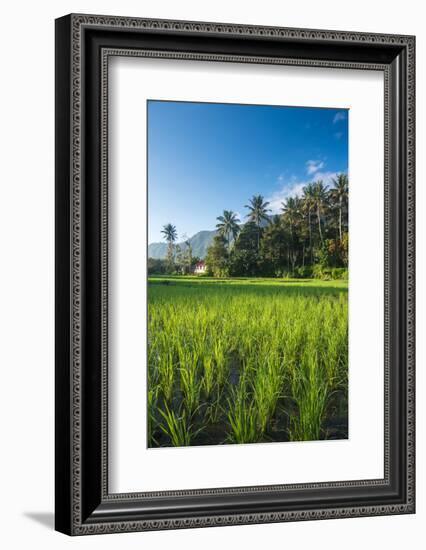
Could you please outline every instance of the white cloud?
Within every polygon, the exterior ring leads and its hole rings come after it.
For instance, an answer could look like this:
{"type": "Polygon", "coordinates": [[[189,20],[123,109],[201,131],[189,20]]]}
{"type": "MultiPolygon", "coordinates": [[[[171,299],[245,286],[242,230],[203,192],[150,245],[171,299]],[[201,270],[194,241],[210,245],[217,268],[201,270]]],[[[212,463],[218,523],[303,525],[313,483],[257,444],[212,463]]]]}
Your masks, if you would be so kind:
{"type": "Polygon", "coordinates": [[[335,115],[333,119],[333,124],[335,124],[346,119],[346,113],[343,111],[338,111],[335,115]]]}
{"type": "MultiPolygon", "coordinates": [[[[288,197],[301,197],[303,194],[303,188],[314,181],[322,181],[325,186],[333,187],[333,179],[336,179],[339,172],[325,171],[323,172],[319,171],[315,173],[315,178],[310,180],[302,181],[298,180],[293,176],[289,181],[284,183],[281,188],[273,193],[265,199],[270,203],[269,206],[272,214],[277,214],[282,212],[282,203],[285,202],[288,197]]],[[[281,183],[283,179],[278,178],[279,182],[281,183]]]]}
{"type": "Polygon", "coordinates": [[[297,196],[301,196],[303,192],[303,188],[306,184],[306,182],[296,182],[294,183],[286,184],[279,190],[275,192],[270,196],[266,200],[270,203],[269,206],[272,214],[277,214],[282,212],[282,203],[286,201],[287,198],[297,196]]]}
{"type": "Polygon", "coordinates": [[[333,186],[333,179],[337,179],[337,175],[341,172],[335,172],[327,171],[325,172],[317,172],[315,175],[315,181],[322,181],[324,185],[329,186],[333,186]]]}
{"type": "Polygon", "coordinates": [[[324,168],[325,165],[323,161],[317,160],[308,160],[306,163],[306,171],[308,175],[312,175],[324,168]]]}

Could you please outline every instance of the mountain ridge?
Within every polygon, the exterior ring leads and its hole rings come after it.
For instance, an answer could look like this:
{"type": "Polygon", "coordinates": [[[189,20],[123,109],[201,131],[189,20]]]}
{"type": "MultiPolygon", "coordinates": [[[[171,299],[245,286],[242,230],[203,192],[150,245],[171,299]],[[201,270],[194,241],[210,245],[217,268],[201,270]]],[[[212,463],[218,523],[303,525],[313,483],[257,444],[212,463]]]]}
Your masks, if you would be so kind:
{"type": "MultiPolygon", "coordinates": [[[[208,247],[212,244],[214,236],[217,234],[217,230],[201,230],[193,235],[191,238],[187,239],[190,243],[192,248],[192,257],[198,257],[201,259],[205,259],[208,247]]],[[[148,257],[154,259],[165,259],[167,256],[167,252],[168,244],[165,242],[156,242],[148,244],[148,257]]],[[[268,216],[268,220],[262,220],[261,227],[265,227],[271,220],[273,216],[268,216]]],[[[175,245],[183,247],[185,243],[182,241],[175,245]]],[[[244,224],[243,222],[240,226],[241,229],[244,224]]]]}
{"type": "MultiPolygon", "coordinates": [[[[193,257],[197,257],[204,259],[207,253],[207,249],[213,243],[213,239],[217,232],[216,230],[201,230],[188,239],[191,245],[193,257]]],[[[163,242],[155,242],[148,245],[148,257],[155,259],[165,259],[167,255],[167,243],[163,242]]],[[[176,244],[183,247],[185,242],[180,242],[176,244]]]]}

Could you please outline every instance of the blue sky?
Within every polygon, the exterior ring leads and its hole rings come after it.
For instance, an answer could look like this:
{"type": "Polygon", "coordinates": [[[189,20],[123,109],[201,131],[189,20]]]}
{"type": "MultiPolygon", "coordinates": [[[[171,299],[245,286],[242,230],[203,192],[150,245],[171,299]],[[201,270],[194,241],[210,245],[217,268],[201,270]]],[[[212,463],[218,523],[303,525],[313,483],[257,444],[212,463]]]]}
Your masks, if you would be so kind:
{"type": "Polygon", "coordinates": [[[271,204],[272,214],[280,211],[281,202],[291,195],[299,194],[306,183],[320,179],[329,185],[335,174],[348,171],[348,111],[337,109],[157,101],[149,100],[148,105],[148,243],[162,241],[161,227],[170,222],[176,226],[180,240],[183,235],[189,237],[201,230],[211,230],[215,228],[217,216],[221,215],[224,209],[234,210],[244,222],[247,211],[244,206],[253,194],[262,194],[271,204]]]}

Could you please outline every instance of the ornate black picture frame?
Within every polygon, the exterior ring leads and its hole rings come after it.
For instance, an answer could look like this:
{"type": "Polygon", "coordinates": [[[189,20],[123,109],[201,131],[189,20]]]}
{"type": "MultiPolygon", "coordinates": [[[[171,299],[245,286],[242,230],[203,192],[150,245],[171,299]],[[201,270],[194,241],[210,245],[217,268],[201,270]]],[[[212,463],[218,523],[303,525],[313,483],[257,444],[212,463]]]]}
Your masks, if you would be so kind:
{"type": "Polygon", "coordinates": [[[408,36],[146,19],[72,14],[56,20],[56,426],[56,529],[70,535],[77,535],[241,524],[415,513],[414,412],[414,251],[415,103],[415,37],[408,36]],[[371,480],[144,493],[112,494],[108,492],[108,446],[107,261],[108,195],[107,144],[108,101],[107,88],[108,58],[116,55],[160,58],[294,65],[383,71],[385,84],[385,183],[385,283],[384,478],[371,480]]]}

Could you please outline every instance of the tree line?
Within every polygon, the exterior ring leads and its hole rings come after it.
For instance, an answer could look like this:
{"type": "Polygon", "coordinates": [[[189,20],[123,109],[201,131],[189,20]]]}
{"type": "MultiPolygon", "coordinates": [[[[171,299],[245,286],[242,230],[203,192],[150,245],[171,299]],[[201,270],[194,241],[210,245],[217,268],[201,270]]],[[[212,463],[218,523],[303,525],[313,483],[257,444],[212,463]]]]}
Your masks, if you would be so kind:
{"type": "MultiPolygon", "coordinates": [[[[302,189],[302,194],[288,197],[281,205],[280,214],[271,215],[270,203],[266,201],[262,195],[254,195],[244,207],[248,210],[245,223],[239,220],[237,214],[230,210],[225,210],[217,217],[216,234],[205,258],[208,274],[218,277],[237,276],[250,276],[301,277],[320,276],[325,273],[344,274],[348,264],[348,175],[342,172],[333,180],[330,188],[320,180],[308,184],[302,189]]],[[[165,272],[190,272],[194,263],[189,241],[186,241],[184,250],[174,244],[177,238],[176,227],[169,223],[163,227],[162,232],[168,245],[165,272]]]]}

